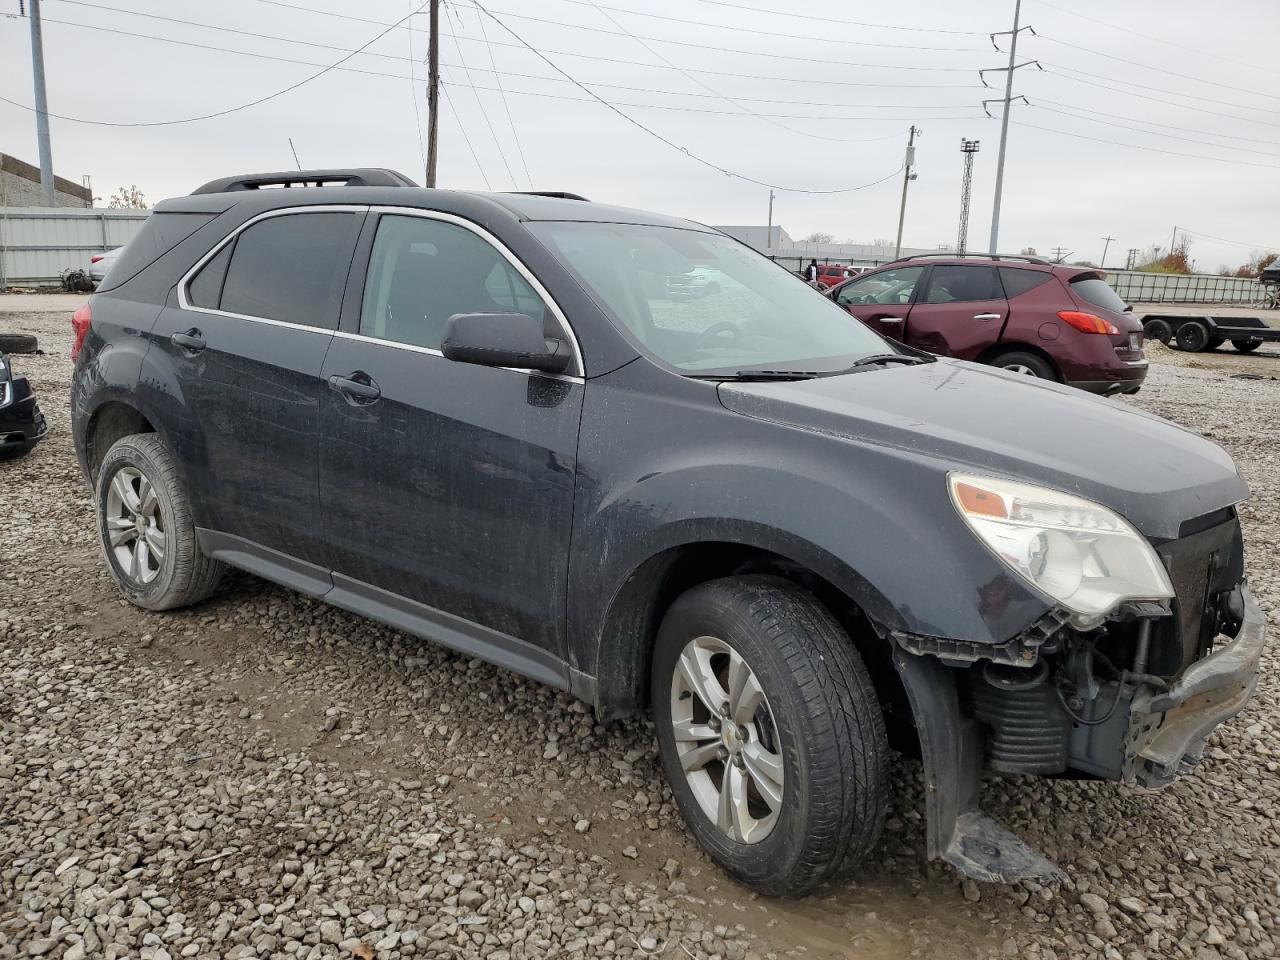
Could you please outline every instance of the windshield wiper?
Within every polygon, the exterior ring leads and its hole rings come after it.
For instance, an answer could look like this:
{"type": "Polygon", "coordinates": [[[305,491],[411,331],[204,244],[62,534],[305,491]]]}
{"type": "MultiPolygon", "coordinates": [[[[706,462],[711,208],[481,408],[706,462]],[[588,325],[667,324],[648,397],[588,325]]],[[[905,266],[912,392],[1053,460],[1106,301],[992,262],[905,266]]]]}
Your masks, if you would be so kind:
{"type": "Polygon", "coordinates": [[[762,370],[750,369],[740,370],[732,374],[710,374],[696,377],[700,379],[708,379],[732,381],[792,381],[812,379],[824,375],[816,371],[790,370],[762,370]]]}
{"type": "Polygon", "coordinates": [[[868,355],[857,360],[848,367],[839,371],[833,371],[830,375],[840,375],[861,368],[880,364],[897,363],[912,365],[934,362],[934,358],[894,353],[885,353],[868,355]]]}

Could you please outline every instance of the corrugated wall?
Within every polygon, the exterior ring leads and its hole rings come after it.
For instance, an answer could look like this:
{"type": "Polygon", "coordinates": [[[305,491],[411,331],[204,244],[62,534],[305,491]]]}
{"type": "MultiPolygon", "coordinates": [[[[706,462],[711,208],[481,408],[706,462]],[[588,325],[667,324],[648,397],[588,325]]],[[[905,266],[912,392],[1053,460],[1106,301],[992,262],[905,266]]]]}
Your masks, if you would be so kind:
{"type": "Polygon", "coordinates": [[[63,270],[70,268],[88,269],[91,255],[124,245],[136,235],[149,215],[148,210],[85,209],[29,207],[1,207],[0,212],[0,287],[57,284],[63,270]]]}

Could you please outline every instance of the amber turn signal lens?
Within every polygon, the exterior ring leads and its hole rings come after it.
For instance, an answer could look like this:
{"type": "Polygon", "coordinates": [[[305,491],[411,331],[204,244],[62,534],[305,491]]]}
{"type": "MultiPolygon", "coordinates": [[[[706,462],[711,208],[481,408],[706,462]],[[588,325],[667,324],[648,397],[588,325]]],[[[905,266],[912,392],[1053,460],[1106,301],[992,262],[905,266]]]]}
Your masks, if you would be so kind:
{"type": "Polygon", "coordinates": [[[1008,512],[1003,498],[997,494],[965,482],[957,482],[955,486],[955,495],[962,509],[968,514],[1004,518],[1008,518],[1008,512]]]}

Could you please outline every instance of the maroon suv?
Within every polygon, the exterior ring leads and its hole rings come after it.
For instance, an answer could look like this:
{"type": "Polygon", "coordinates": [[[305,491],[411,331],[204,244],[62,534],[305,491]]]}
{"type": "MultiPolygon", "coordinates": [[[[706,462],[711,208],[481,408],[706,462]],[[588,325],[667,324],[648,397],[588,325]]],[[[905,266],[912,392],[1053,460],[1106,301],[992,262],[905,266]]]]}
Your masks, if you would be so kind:
{"type": "Polygon", "coordinates": [[[1136,393],[1147,374],[1142,327],[1096,269],[1061,265],[1026,257],[926,255],[899,260],[836,285],[825,293],[851,314],[884,335],[932,353],[989,364],[1022,374],[1055,380],[1098,393],[1136,393]]]}

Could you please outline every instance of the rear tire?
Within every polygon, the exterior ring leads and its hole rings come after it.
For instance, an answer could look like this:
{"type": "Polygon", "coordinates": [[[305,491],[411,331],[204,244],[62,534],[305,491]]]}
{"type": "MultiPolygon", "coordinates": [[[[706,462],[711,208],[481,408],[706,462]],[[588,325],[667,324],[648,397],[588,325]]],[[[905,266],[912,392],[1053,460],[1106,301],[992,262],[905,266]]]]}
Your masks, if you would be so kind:
{"type": "Polygon", "coordinates": [[[0,333],[0,353],[23,354],[35,353],[38,348],[38,342],[35,336],[26,334],[0,333]]]}
{"type": "Polygon", "coordinates": [[[1010,372],[1052,381],[1057,381],[1058,377],[1052,366],[1045,360],[1036,354],[1023,351],[1012,351],[1000,355],[989,361],[991,365],[1010,372]]]}
{"type": "Polygon", "coordinates": [[[1144,336],[1149,340],[1157,340],[1167,346],[1173,337],[1173,332],[1172,328],[1168,322],[1160,319],[1147,321],[1144,325],[1144,336]]]}
{"type": "Polygon", "coordinates": [[[1208,327],[1200,321],[1188,321],[1179,327],[1176,334],[1177,342],[1179,349],[1190,352],[1199,352],[1205,349],[1211,340],[1211,336],[1208,327]]]}
{"type": "Polygon", "coordinates": [[[1262,339],[1253,338],[1242,340],[1233,340],[1232,344],[1235,350],[1244,353],[1248,353],[1258,349],[1263,343],[1262,339]]]}
{"type": "Polygon", "coordinates": [[[100,539],[111,573],[123,595],[137,606],[152,610],[167,610],[199,602],[214,591],[225,569],[223,564],[204,555],[197,542],[189,499],[170,454],[156,434],[134,434],[118,440],[105,455],[96,482],[96,501],[100,539]]]}
{"type": "Polygon", "coordinates": [[[714,861],[748,887],[770,896],[802,894],[854,867],[867,855],[878,839],[886,815],[887,745],[882,713],[868,673],[845,631],[814,597],[786,580],[767,575],[720,579],[692,588],[674,602],[664,618],[655,646],[652,676],[653,713],[664,770],[688,829],[714,861]]]}

